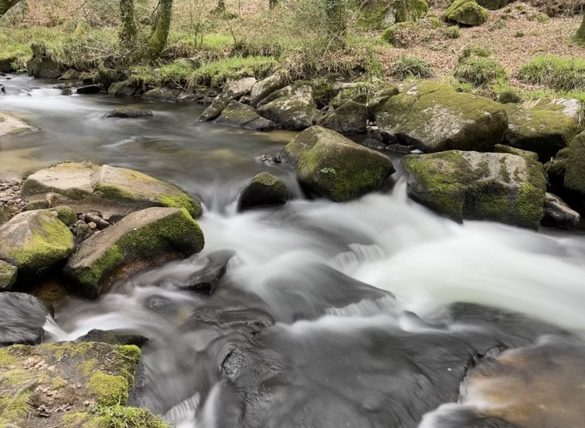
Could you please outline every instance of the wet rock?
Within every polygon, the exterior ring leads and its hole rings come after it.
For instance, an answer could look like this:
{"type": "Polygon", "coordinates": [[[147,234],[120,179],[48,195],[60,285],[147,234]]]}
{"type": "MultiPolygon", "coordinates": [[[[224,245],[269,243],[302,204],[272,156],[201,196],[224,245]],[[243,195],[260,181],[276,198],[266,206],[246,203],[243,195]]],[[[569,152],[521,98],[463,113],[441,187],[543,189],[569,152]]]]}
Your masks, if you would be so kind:
{"type": "Polygon", "coordinates": [[[565,156],[566,160],[564,178],[564,187],[585,196],[585,131],[576,137],[572,142],[565,156]]]}
{"type": "Polygon", "coordinates": [[[2,292],[0,295],[0,312],[2,316],[0,324],[0,347],[16,344],[34,344],[39,343],[43,340],[44,334],[43,327],[49,314],[47,307],[41,301],[29,294],[13,292],[2,292]]]}
{"type": "Polygon", "coordinates": [[[544,208],[544,212],[543,225],[552,226],[562,229],[570,230],[576,228],[580,221],[580,214],[571,208],[559,197],[550,193],[546,193],[546,198],[544,208]]]}
{"type": "Polygon", "coordinates": [[[414,86],[404,92],[390,98],[376,115],[376,121],[381,131],[392,138],[411,144],[424,152],[438,152],[452,149],[486,151],[492,150],[495,144],[501,142],[508,127],[507,115],[504,106],[489,99],[473,95],[455,92],[452,88],[436,82],[428,81],[414,86]]]}
{"type": "Polygon", "coordinates": [[[320,121],[320,125],[322,126],[344,134],[358,134],[365,133],[367,129],[368,110],[364,104],[359,103],[352,101],[348,101],[332,112],[328,114],[320,121]]]}
{"type": "Polygon", "coordinates": [[[64,68],[62,64],[53,60],[52,55],[48,52],[46,47],[41,44],[34,43],[31,45],[32,53],[32,57],[27,64],[28,74],[37,78],[56,79],[60,76],[64,68]]]}
{"type": "Polygon", "coordinates": [[[9,58],[4,58],[0,59],[0,73],[11,73],[17,70],[14,70],[12,64],[18,59],[15,57],[7,57],[9,58]]]}
{"type": "Polygon", "coordinates": [[[0,112],[0,138],[5,136],[22,134],[22,133],[34,131],[36,129],[30,125],[23,120],[13,115],[6,113],[0,112]]]}
{"type": "Polygon", "coordinates": [[[250,97],[250,104],[255,107],[262,100],[269,95],[275,91],[284,87],[288,84],[289,78],[285,72],[280,71],[273,74],[265,79],[258,82],[254,84],[251,90],[250,97]]]}
{"type": "Polygon", "coordinates": [[[94,94],[101,92],[102,88],[100,85],[88,85],[86,86],[80,87],[76,89],[76,93],[85,95],[94,94]]]}
{"type": "Polygon", "coordinates": [[[0,291],[8,290],[13,286],[16,281],[18,268],[14,266],[9,263],[0,260],[0,291]]]}
{"type": "Polygon", "coordinates": [[[199,120],[204,121],[209,121],[218,118],[222,112],[228,105],[230,101],[238,99],[247,94],[249,94],[257,80],[253,77],[250,77],[242,79],[228,82],[224,87],[222,93],[218,95],[201,115],[199,120]]]}
{"type": "Polygon", "coordinates": [[[507,110],[509,121],[509,128],[506,132],[505,137],[507,144],[520,149],[532,151],[538,153],[540,160],[545,162],[555,155],[558,151],[567,146],[570,141],[578,134],[580,127],[577,121],[561,112],[541,109],[536,108],[532,109],[527,109],[515,106],[508,106],[507,110]]]}
{"type": "Polygon", "coordinates": [[[257,111],[260,115],[280,125],[285,129],[292,130],[302,130],[313,125],[317,115],[317,110],[315,102],[313,98],[313,91],[311,85],[301,85],[293,88],[290,95],[283,96],[259,107],[257,111]]]}
{"type": "Polygon", "coordinates": [[[56,215],[46,210],[22,212],[0,227],[0,258],[11,263],[19,269],[19,273],[25,275],[37,275],[49,269],[53,266],[67,259],[74,249],[74,242],[73,235],[65,224],[58,219],[56,215]]]}
{"type": "Polygon", "coordinates": [[[159,87],[158,88],[154,88],[144,93],[142,97],[147,100],[154,101],[168,102],[181,103],[187,103],[194,102],[198,100],[198,98],[195,94],[179,90],[169,88],[159,87]]]}
{"type": "Polygon", "coordinates": [[[113,345],[134,345],[141,347],[147,343],[148,339],[145,336],[125,334],[119,332],[99,330],[95,329],[89,331],[87,334],[77,339],[76,342],[94,342],[107,343],[113,345]]]}
{"type": "Polygon", "coordinates": [[[391,160],[386,156],[355,143],[336,132],[318,126],[314,126],[301,133],[284,148],[284,156],[295,166],[298,180],[311,191],[337,202],[346,201],[357,198],[369,192],[384,189],[389,183],[389,177],[394,171],[391,160]]]}
{"type": "Polygon", "coordinates": [[[20,426],[29,428],[58,427],[139,426],[143,427],[162,428],[167,426],[163,421],[144,409],[126,407],[135,379],[135,373],[141,354],[138,347],[131,345],[113,345],[102,343],[80,342],[81,343],[62,342],[33,346],[17,345],[0,349],[0,376],[4,381],[0,386],[0,403],[3,409],[0,419],[1,426],[20,426]]]}
{"type": "Polygon", "coordinates": [[[251,107],[233,100],[223,109],[220,116],[216,119],[215,123],[224,125],[235,126],[258,131],[266,131],[275,129],[276,125],[271,121],[262,117],[251,107]]]}
{"type": "Polygon", "coordinates": [[[137,210],[152,206],[162,206],[186,208],[193,217],[197,218],[201,215],[202,210],[199,202],[172,184],[154,178],[133,170],[85,162],[81,163],[63,163],[37,172],[28,177],[23,183],[22,194],[26,201],[31,202],[47,200],[51,206],[67,204],[78,213],[100,212],[103,218],[120,217],[137,210]]]}
{"type": "Polygon", "coordinates": [[[538,154],[532,151],[520,149],[518,148],[502,144],[498,144],[494,146],[494,152],[499,153],[503,153],[512,154],[524,157],[527,159],[534,161],[540,160],[538,154]]]}
{"type": "Polygon", "coordinates": [[[285,183],[279,178],[266,172],[255,175],[242,191],[239,198],[238,205],[238,210],[241,211],[262,207],[277,206],[284,205],[288,200],[290,196],[285,183]]]}
{"type": "Polygon", "coordinates": [[[200,292],[208,294],[213,294],[217,286],[226,273],[229,261],[237,254],[232,250],[220,250],[211,253],[205,256],[205,266],[193,273],[183,282],[179,283],[173,281],[173,285],[181,289],[200,292]]]}
{"type": "Polygon", "coordinates": [[[127,79],[127,80],[111,83],[108,88],[108,95],[119,97],[131,97],[137,95],[138,89],[137,91],[136,82],[132,79],[127,79]]]}
{"type": "Polygon", "coordinates": [[[154,116],[153,112],[149,110],[145,110],[126,108],[117,108],[107,113],[105,117],[108,118],[117,118],[134,119],[151,118],[154,116]]]}
{"type": "Polygon", "coordinates": [[[529,228],[537,229],[542,219],[546,188],[546,178],[541,164],[519,156],[507,154],[453,151],[434,154],[405,156],[402,162],[407,174],[408,195],[418,202],[460,223],[465,219],[496,221],[529,228]]]}
{"type": "Polygon", "coordinates": [[[203,232],[185,209],[155,207],[132,213],[125,217],[118,223],[90,237],[83,242],[74,256],[69,259],[65,271],[76,283],[75,291],[89,298],[96,298],[106,290],[117,273],[122,272],[127,275],[171,259],[185,257],[201,251],[204,245],[203,232]]]}
{"type": "Polygon", "coordinates": [[[487,21],[488,17],[488,12],[475,1],[477,0],[454,0],[444,14],[445,20],[465,26],[477,26],[481,25],[487,21]]]}

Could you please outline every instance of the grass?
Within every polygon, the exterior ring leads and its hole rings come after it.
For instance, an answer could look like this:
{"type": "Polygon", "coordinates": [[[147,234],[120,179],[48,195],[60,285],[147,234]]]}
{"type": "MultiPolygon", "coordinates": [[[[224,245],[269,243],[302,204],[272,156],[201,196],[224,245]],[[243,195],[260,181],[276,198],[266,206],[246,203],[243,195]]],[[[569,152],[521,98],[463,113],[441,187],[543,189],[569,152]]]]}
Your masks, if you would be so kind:
{"type": "Polygon", "coordinates": [[[461,82],[470,84],[476,87],[483,86],[501,80],[506,80],[507,78],[506,71],[498,62],[491,58],[479,56],[468,56],[470,57],[465,57],[460,60],[454,71],[454,77],[458,79],[461,82]]]}
{"type": "Polygon", "coordinates": [[[407,78],[428,78],[433,77],[433,73],[429,65],[423,60],[417,57],[409,56],[403,56],[396,61],[392,67],[391,75],[398,80],[404,80],[407,78]]]}
{"type": "Polygon", "coordinates": [[[576,57],[567,57],[548,55],[544,55],[536,57],[522,67],[518,75],[518,79],[526,83],[541,85],[559,91],[564,91],[585,90],[585,59],[576,57]]]}

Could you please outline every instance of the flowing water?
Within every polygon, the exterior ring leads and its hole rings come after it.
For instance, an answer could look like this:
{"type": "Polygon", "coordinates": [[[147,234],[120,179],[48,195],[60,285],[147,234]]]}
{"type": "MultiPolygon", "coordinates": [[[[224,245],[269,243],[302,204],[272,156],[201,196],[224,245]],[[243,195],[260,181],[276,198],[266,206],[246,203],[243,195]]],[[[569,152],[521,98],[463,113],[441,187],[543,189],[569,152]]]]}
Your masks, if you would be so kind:
{"type": "Polygon", "coordinates": [[[164,416],[175,427],[513,427],[585,427],[582,392],[585,381],[585,236],[549,231],[537,233],[489,222],[467,222],[461,226],[438,216],[407,199],[403,179],[396,173],[397,184],[391,194],[372,194],[346,204],[304,200],[291,172],[283,166],[267,166],[258,160],[262,154],[275,154],[292,136],[286,133],[261,134],[197,122],[200,106],[138,103],[131,106],[153,110],[155,119],[135,120],[104,119],[107,110],[134,102],[100,96],[65,96],[48,84],[19,77],[5,82],[8,94],[0,98],[0,110],[19,113],[41,131],[0,142],[0,177],[17,176],[61,160],[90,160],[133,168],[172,181],[203,200],[206,212],[200,222],[207,241],[203,254],[149,271],[116,285],[113,291],[95,303],[73,299],[61,307],[46,327],[50,340],[72,340],[96,329],[138,334],[148,338],[135,402],[164,416]],[[264,169],[283,177],[298,198],[281,208],[236,214],[235,205],[238,191],[250,176],[264,169]],[[208,253],[227,249],[236,251],[225,276],[212,297],[179,290],[173,285],[201,267],[208,253]]]}

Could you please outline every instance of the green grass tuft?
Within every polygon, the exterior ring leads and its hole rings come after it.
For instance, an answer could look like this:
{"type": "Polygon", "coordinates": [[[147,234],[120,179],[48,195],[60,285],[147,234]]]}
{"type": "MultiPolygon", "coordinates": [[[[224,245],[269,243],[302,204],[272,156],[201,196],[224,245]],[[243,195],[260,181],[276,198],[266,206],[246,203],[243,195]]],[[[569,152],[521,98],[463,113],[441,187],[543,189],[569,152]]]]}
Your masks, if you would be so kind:
{"type": "Polygon", "coordinates": [[[397,60],[392,67],[391,73],[394,78],[399,80],[403,80],[407,78],[431,78],[434,74],[430,66],[423,60],[417,57],[409,56],[403,56],[397,60]]]}
{"type": "Polygon", "coordinates": [[[522,67],[518,75],[519,80],[528,83],[541,85],[553,89],[562,91],[585,90],[585,59],[576,57],[565,57],[550,55],[543,55],[534,58],[522,67]]]}

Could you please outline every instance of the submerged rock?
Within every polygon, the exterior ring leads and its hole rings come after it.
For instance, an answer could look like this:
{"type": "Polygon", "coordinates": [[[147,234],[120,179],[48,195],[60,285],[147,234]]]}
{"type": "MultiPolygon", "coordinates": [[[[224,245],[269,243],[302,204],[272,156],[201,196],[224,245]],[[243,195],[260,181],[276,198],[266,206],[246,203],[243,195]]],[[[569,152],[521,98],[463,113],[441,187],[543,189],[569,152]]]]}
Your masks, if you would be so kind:
{"type": "Polygon", "coordinates": [[[67,259],[74,249],[74,238],[67,226],[53,213],[47,210],[34,210],[20,213],[0,227],[0,259],[7,261],[17,267],[21,275],[37,275],[49,269],[55,265],[67,259]]]}
{"type": "Polygon", "coordinates": [[[280,125],[285,129],[292,130],[302,130],[311,126],[314,122],[317,115],[317,109],[316,104],[313,98],[313,88],[309,85],[301,85],[291,89],[290,95],[285,95],[259,107],[257,111],[262,116],[280,125]]]}
{"type": "Polygon", "coordinates": [[[413,145],[424,152],[436,152],[455,149],[464,150],[488,151],[501,141],[508,126],[507,114],[502,105],[486,98],[468,94],[455,92],[452,88],[437,82],[423,82],[398,95],[391,97],[376,115],[377,123],[381,131],[392,137],[413,145]]]}
{"type": "Polygon", "coordinates": [[[448,21],[454,22],[461,25],[468,26],[477,26],[481,25],[487,21],[488,17],[487,11],[476,2],[476,0],[454,0],[444,14],[444,18],[448,21]]]}
{"type": "Polygon", "coordinates": [[[153,112],[149,110],[145,110],[126,108],[117,108],[107,113],[105,117],[108,118],[126,118],[130,119],[139,118],[151,118],[154,116],[153,112]]]}
{"type": "Polygon", "coordinates": [[[365,133],[367,129],[367,121],[369,114],[366,105],[352,101],[348,101],[329,114],[328,114],[320,121],[320,125],[338,132],[345,134],[358,134],[365,133]]]}
{"type": "Polygon", "coordinates": [[[220,116],[216,119],[215,123],[224,125],[235,126],[258,131],[266,131],[274,129],[276,126],[273,122],[260,116],[253,108],[249,106],[233,100],[223,109],[220,116]]]}
{"type": "Polygon", "coordinates": [[[97,212],[102,213],[104,218],[115,217],[121,217],[131,212],[148,207],[159,206],[186,208],[194,218],[200,217],[202,210],[199,202],[174,185],[133,170],[105,165],[100,165],[88,162],[81,163],[63,163],[37,172],[28,177],[23,184],[22,191],[23,196],[28,202],[47,201],[50,206],[66,204],[72,208],[78,213],[97,212]]]}
{"type": "MultiPolygon", "coordinates": [[[[33,344],[40,343],[44,337],[44,332],[43,327],[49,314],[47,307],[38,299],[31,295],[23,293],[11,292],[2,292],[0,295],[0,312],[2,321],[0,323],[0,347],[16,344],[33,344]]],[[[2,364],[0,359],[0,367],[2,364]]]]}
{"type": "Polygon", "coordinates": [[[15,135],[27,132],[33,131],[36,129],[30,125],[23,120],[13,115],[6,113],[0,112],[0,138],[6,136],[11,135],[15,135]]]}
{"type": "Polygon", "coordinates": [[[51,426],[67,428],[125,426],[160,428],[167,427],[163,421],[144,409],[126,407],[134,381],[134,374],[141,355],[139,348],[131,345],[118,346],[102,343],[85,342],[81,343],[62,342],[33,346],[16,345],[0,349],[0,376],[4,381],[0,383],[0,406],[3,410],[0,416],[0,425],[38,428],[51,426]]]}
{"type": "Polygon", "coordinates": [[[441,153],[422,155],[407,155],[402,162],[408,177],[408,194],[416,201],[460,223],[465,219],[496,221],[529,228],[537,229],[543,217],[543,206],[545,201],[546,181],[543,167],[540,163],[518,156],[509,154],[450,151],[441,153]]]}
{"type": "Polygon", "coordinates": [[[155,207],[132,213],[125,217],[118,223],[86,239],[75,254],[68,262],[65,271],[78,285],[74,290],[87,297],[95,298],[106,291],[107,287],[115,280],[115,276],[123,270],[126,275],[172,259],[188,256],[201,251],[204,245],[204,238],[201,229],[185,209],[155,207]]]}
{"type": "Polygon", "coordinates": [[[554,194],[546,193],[546,199],[544,207],[544,212],[543,225],[552,226],[569,230],[576,228],[580,221],[580,214],[568,206],[564,201],[554,194]]]}
{"type": "Polygon", "coordinates": [[[296,169],[298,180],[311,191],[337,202],[348,201],[359,197],[371,191],[382,190],[388,186],[390,176],[394,171],[392,161],[386,156],[351,141],[340,134],[319,126],[314,126],[301,133],[284,148],[284,154],[296,169]]]}
{"type": "Polygon", "coordinates": [[[267,172],[255,175],[242,191],[239,198],[238,205],[238,211],[244,211],[260,207],[275,206],[284,205],[288,200],[290,196],[285,183],[279,178],[267,172]]]}

